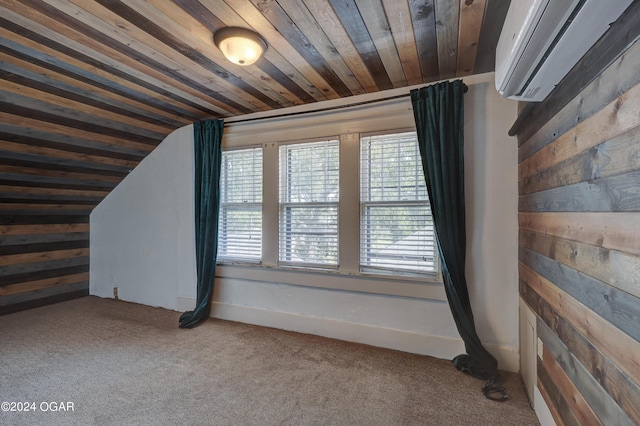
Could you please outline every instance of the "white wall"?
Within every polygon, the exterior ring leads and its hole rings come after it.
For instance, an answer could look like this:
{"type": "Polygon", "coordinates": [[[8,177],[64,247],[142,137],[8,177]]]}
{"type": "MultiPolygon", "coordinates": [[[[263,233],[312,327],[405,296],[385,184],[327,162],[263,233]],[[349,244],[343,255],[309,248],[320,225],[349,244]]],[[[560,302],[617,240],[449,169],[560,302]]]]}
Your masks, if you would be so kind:
{"type": "MultiPolygon", "coordinates": [[[[195,276],[193,212],[193,146],[192,126],[175,131],[123,181],[91,214],[91,294],[113,298],[113,287],[118,287],[120,299],[171,309],[184,310],[193,309],[195,296],[195,276]]],[[[427,285],[420,297],[388,295],[383,290],[366,293],[352,289],[381,287],[379,282],[351,276],[344,290],[322,288],[324,279],[321,275],[269,271],[274,278],[259,278],[241,268],[220,267],[214,293],[212,316],[332,337],[450,359],[464,350],[441,288],[427,285]]],[[[468,243],[467,278],[479,336],[499,361],[500,368],[518,371],[517,194],[517,142],[506,134],[516,117],[516,103],[500,99],[492,86],[493,74],[464,78],[470,89],[465,96],[465,137],[468,243]]],[[[223,142],[226,147],[261,144],[326,136],[414,127],[409,97],[377,104],[281,119],[265,119],[266,113],[237,118],[262,117],[259,121],[233,124],[237,119],[228,119],[223,142]]],[[[287,111],[302,111],[408,93],[409,87],[386,92],[294,108],[287,111]]],[[[341,277],[333,279],[340,288],[341,277]]]]}
{"type": "MultiPolygon", "coordinates": [[[[193,141],[192,126],[186,126],[173,132],[124,179],[92,212],[90,218],[90,293],[102,297],[113,297],[113,289],[118,288],[119,299],[177,310],[178,288],[195,284],[194,207],[193,180],[193,141]]],[[[192,297],[193,292],[188,291],[183,294],[192,297]]]]}

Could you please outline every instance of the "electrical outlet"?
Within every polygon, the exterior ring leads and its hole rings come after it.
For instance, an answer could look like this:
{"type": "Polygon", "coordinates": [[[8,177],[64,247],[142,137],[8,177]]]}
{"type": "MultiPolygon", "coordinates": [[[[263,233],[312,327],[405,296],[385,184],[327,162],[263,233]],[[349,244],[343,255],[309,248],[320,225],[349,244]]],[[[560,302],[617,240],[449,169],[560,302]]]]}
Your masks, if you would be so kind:
{"type": "Polygon", "coordinates": [[[119,300],[118,293],[118,287],[114,287],[113,290],[113,295],[115,300],[119,300]]]}
{"type": "Polygon", "coordinates": [[[542,358],[543,360],[543,355],[544,349],[542,340],[538,337],[537,340],[537,353],[541,360],[542,358]]]}

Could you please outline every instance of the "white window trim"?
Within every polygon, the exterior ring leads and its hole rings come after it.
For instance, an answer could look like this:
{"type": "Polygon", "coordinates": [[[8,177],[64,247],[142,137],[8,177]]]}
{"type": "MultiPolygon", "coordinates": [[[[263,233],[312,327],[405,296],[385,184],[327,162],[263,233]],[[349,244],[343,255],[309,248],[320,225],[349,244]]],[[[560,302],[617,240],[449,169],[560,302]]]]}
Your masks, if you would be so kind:
{"type": "MultiPolygon", "coordinates": [[[[240,279],[348,291],[443,301],[447,300],[440,274],[433,276],[407,274],[387,275],[360,271],[359,245],[360,241],[360,209],[359,190],[360,132],[351,132],[338,135],[340,146],[340,193],[338,229],[339,235],[339,245],[338,249],[339,263],[337,269],[324,268],[320,269],[295,267],[279,264],[279,146],[285,144],[322,141],[337,137],[330,135],[311,139],[299,140],[274,141],[263,143],[263,245],[262,260],[259,264],[236,261],[219,261],[216,273],[216,279],[240,279]]],[[[376,132],[367,132],[363,135],[394,133],[414,130],[405,128],[376,132]]]]}

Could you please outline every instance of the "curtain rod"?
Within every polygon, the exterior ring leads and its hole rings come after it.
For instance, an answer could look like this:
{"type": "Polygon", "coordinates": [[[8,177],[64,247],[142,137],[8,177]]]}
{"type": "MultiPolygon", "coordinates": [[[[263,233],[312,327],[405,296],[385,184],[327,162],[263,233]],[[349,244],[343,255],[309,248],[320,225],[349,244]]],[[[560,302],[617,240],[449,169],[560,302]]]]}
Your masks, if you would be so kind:
{"type": "MultiPolygon", "coordinates": [[[[403,94],[373,100],[357,102],[343,105],[315,109],[313,110],[284,113],[266,117],[257,117],[237,120],[227,123],[225,121],[224,127],[226,127],[233,124],[250,122],[254,121],[286,117],[325,112],[347,108],[354,107],[385,101],[398,99],[410,96],[410,92],[403,94]]],[[[463,83],[463,93],[468,93],[468,86],[463,83]]]]}

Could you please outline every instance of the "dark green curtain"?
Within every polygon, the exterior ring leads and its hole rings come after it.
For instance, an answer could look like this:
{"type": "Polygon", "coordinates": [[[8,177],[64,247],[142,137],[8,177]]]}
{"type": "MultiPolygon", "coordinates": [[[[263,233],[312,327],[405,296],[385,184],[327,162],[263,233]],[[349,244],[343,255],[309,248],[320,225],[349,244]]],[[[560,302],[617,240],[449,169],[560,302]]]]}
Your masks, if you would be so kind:
{"type": "Polygon", "coordinates": [[[183,313],[180,318],[179,328],[192,328],[209,318],[211,300],[213,292],[217,253],[218,231],[218,219],[220,199],[220,190],[219,186],[222,151],[222,137],[224,129],[224,121],[220,119],[194,122],[195,191],[195,229],[197,280],[197,289],[196,306],[194,310],[183,313]]]}
{"type": "Polygon", "coordinates": [[[459,369],[475,377],[489,381],[484,389],[485,396],[499,400],[506,399],[506,395],[501,387],[495,385],[497,378],[497,361],[484,347],[477,336],[472,310],[470,305],[465,273],[466,231],[465,216],[464,167],[464,102],[463,98],[466,87],[460,79],[452,82],[444,82],[410,91],[423,168],[437,236],[444,284],[450,308],[467,352],[454,358],[453,363],[459,369]]]}

